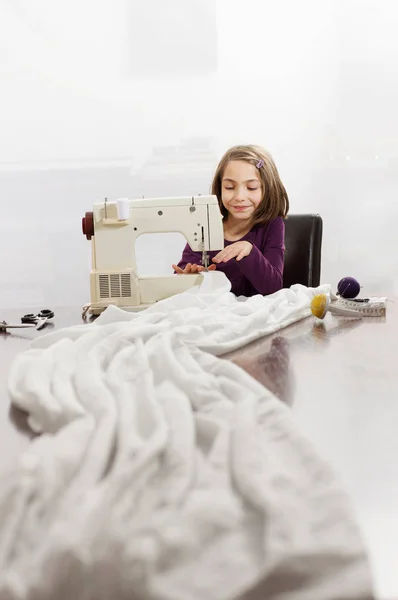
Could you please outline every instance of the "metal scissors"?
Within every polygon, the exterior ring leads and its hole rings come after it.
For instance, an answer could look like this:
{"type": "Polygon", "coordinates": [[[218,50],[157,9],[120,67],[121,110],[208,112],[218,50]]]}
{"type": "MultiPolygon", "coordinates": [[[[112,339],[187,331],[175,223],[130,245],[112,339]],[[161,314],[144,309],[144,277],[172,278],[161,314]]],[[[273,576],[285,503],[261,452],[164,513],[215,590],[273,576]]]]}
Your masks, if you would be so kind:
{"type": "Polygon", "coordinates": [[[49,309],[42,309],[39,313],[35,314],[32,313],[26,314],[21,318],[21,324],[31,324],[36,325],[36,329],[39,330],[43,328],[49,319],[54,318],[54,312],[49,309]]]}

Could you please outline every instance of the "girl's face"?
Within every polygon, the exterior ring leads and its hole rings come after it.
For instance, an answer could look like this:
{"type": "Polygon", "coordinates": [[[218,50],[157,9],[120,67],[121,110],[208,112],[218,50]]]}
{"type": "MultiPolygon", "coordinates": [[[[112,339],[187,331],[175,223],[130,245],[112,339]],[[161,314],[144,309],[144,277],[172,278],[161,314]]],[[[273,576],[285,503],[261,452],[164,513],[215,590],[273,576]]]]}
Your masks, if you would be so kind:
{"type": "Polygon", "coordinates": [[[258,172],[257,168],[253,165],[244,161],[230,161],[227,165],[222,176],[221,187],[221,201],[231,217],[240,221],[250,220],[261,202],[263,194],[261,181],[258,172]]]}

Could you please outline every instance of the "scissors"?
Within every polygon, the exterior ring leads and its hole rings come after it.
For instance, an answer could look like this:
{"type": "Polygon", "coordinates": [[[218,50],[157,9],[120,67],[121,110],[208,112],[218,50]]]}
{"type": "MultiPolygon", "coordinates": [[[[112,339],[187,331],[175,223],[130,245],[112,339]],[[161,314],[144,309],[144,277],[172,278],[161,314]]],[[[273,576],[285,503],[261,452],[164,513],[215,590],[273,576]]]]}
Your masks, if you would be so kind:
{"type": "Polygon", "coordinates": [[[35,314],[32,313],[26,314],[21,318],[21,324],[32,324],[36,326],[36,330],[40,330],[44,327],[48,320],[54,317],[54,312],[49,309],[42,309],[39,313],[35,314]]]}

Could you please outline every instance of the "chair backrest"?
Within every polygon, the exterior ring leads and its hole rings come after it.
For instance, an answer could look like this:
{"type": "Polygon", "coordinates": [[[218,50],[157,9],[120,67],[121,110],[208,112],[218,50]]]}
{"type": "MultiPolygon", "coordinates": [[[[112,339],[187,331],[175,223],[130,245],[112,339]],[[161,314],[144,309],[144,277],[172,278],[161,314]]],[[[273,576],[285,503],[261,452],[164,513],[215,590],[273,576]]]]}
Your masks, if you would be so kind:
{"type": "Polygon", "coordinates": [[[285,221],[285,247],[286,245],[283,280],[283,287],[287,288],[294,284],[298,283],[310,287],[315,287],[320,284],[321,264],[321,254],[323,225],[322,218],[317,214],[292,214],[287,217],[285,221]]]}

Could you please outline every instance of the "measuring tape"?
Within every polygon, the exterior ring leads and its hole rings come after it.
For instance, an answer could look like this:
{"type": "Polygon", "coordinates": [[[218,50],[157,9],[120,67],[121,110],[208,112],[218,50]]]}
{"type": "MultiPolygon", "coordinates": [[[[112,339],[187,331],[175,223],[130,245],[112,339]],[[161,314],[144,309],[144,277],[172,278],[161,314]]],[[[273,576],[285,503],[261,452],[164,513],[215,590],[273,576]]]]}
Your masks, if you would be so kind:
{"type": "Polygon", "coordinates": [[[311,311],[313,315],[322,320],[328,311],[335,315],[351,317],[380,317],[385,315],[386,311],[387,297],[377,297],[362,299],[347,299],[334,295],[330,298],[325,294],[316,294],[311,301],[311,311]]]}
{"type": "Polygon", "coordinates": [[[387,298],[381,297],[374,297],[361,300],[362,299],[346,299],[339,296],[336,300],[332,299],[327,310],[333,314],[338,314],[346,316],[374,317],[385,316],[386,310],[387,298]]]}

